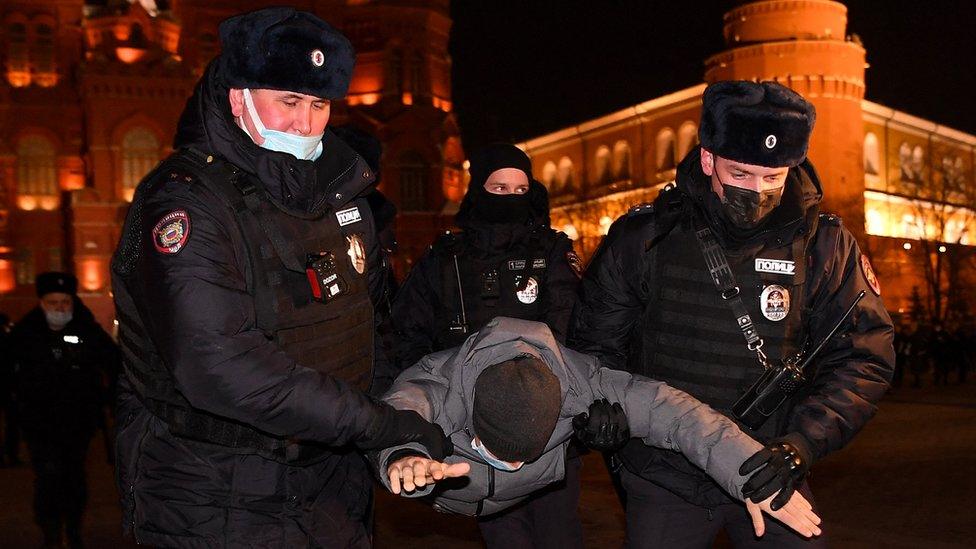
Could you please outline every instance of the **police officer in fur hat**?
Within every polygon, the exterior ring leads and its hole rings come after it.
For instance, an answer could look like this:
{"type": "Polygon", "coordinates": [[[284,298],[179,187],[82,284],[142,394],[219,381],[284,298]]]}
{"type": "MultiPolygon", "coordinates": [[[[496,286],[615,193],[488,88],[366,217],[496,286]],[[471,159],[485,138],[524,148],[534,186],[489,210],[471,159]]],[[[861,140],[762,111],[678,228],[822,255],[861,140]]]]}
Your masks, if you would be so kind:
{"type": "MultiPolygon", "coordinates": [[[[704,93],[699,145],[679,164],[674,187],[660,194],[655,203],[636,207],[616,221],[585,273],[570,326],[569,343],[574,349],[597,356],[604,365],[643,374],[681,389],[732,418],[745,420],[743,397],[768,366],[774,366],[823,340],[862,290],[866,295],[804,372],[805,382],[782,405],[763,408],[765,421],[743,429],[768,446],[742,465],[743,475],[769,464],[751,478],[744,491],[756,502],[778,493],[771,505],[777,509],[795,489],[811,498],[805,478],[814,462],[845,445],[873,415],[894,371],[893,326],[881,300],[881,288],[868,260],[839,218],[821,213],[822,186],[806,154],[815,116],[814,107],[792,90],[773,82],[726,81],[710,85],[704,93]]],[[[621,480],[627,494],[627,538],[630,546],[708,546],[723,527],[737,546],[755,545],[745,510],[683,456],[631,442],[618,451],[621,480]]],[[[823,546],[823,538],[807,541],[774,524],[758,543],[770,547],[823,546]]]]}
{"type": "Polygon", "coordinates": [[[89,444],[102,418],[102,409],[110,379],[119,371],[119,349],[76,295],[78,282],[75,276],[62,272],[45,272],[36,278],[38,305],[21,319],[11,331],[8,352],[14,367],[20,423],[35,475],[34,496],[34,517],[43,534],[45,547],[62,547],[62,534],[70,547],[83,547],[81,520],[87,498],[85,462],[89,444]]]}
{"type": "Polygon", "coordinates": [[[219,27],[223,52],[207,67],[181,117],[172,154],[142,181],[137,189],[111,269],[126,374],[120,384],[117,460],[125,526],[141,544],[171,547],[361,547],[371,545],[371,479],[359,451],[416,441],[432,444],[438,455],[449,450],[441,429],[412,412],[399,411],[366,396],[374,369],[384,366],[374,359],[375,329],[371,299],[383,295],[377,240],[365,195],[372,187],[375,174],[365,161],[327,128],[331,101],[345,96],[355,57],[349,41],[320,18],[289,8],[270,8],[226,19],[219,27]]]}

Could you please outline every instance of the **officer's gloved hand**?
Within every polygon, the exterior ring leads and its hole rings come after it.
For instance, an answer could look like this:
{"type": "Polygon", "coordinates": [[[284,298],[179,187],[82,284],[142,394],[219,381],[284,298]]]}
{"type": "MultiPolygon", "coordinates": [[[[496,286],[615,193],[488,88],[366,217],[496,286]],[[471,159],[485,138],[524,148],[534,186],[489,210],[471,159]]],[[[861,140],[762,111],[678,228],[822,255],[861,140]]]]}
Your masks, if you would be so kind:
{"type": "Polygon", "coordinates": [[[441,427],[426,420],[413,410],[398,410],[384,403],[379,403],[377,416],[356,443],[357,447],[363,450],[376,450],[415,442],[424,446],[433,460],[441,461],[447,456],[453,454],[453,445],[451,441],[444,433],[441,427]]]}
{"type": "Polygon", "coordinates": [[[779,493],[770,504],[772,510],[777,511],[786,504],[794,492],[802,483],[808,473],[813,462],[813,454],[806,439],[798,433],[793,433],[771,440],[765,447],[745,461],[739,469],[739,474],[744,476],[758,470],[743,486],[743,495],[755,503],[760,503],[779,491],[779,493]]]}
{"type": "Polygon", "coordinates": [[[614,451],[626,444],[630,438],[630,433],[627,417],[622,407],[619,403],[610,404],[607,399],[601,399],[593,402],[589,407],[589,412],[580,413],[572,419],[576,437],[585,445],[590,448],[601,451],[614,451]]]}

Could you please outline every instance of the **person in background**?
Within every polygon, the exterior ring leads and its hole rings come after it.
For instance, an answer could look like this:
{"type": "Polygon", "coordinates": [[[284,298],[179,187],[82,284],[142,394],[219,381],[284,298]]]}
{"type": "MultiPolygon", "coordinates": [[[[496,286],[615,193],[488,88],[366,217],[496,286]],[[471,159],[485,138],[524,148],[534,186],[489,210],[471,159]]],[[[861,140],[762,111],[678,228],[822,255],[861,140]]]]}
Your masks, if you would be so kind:
{"type": "Polygon", "coordinates": [[[37,276],[36,283],[39,304],[14,326],[9,339],[9,351],[13,361],[22,429],[35,475],[34,496],[34,517],[43,534],[45,546],[61,547],[63,534],[71,548],[82,547],[81,522],[87,498],[85,463],[88,447],[101,419],[105,388],[103,381],[119,370],[121,359],[118,348],[77,295],[77,279],[69,273],[49,272],[37,276]]]}

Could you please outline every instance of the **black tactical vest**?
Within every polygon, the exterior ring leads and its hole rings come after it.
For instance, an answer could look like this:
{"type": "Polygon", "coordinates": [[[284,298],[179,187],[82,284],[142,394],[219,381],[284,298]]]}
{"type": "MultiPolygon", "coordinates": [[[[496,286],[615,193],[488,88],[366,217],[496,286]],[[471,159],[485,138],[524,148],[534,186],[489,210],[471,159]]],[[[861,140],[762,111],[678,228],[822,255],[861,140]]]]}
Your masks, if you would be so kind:
{"type": "MultiPolygon", "coordinates": [[[[681,222],[665,229],[671,232],[656,241],[650,254],[646,301],[642,320],[638,359],[630,361],[636,372],[664,382],[691,395],[729,417],[731,406],[763,372],[755,352],[749,350],[729,305],[721,297],[709,274],[693,225],[686,215],[681,222]]],[[[744,303],[764,342],[763,350],[771,362],[795,354],[800,343],[805,291],[807,237],[793,242],[777,243],[743,255],[726,254],[744,303]]],[[[727,502],[727,496],[699,469],[679,453],[651,447],[632,441],[618,454],[630,470],[699,505],[709,506],[727,502]]],[[[756,433],[739,424],[744,431],[761,441],[777,436],[790,410],[787,402],[756,433]]]]}
{"type": "MultiPolygon", "coordinates": [[[[371,381],[373,354],[373,312],[367,284],[366,239],[369,225],[368,208],[352,204],[308,218],[298,218],[276,207],[257,183],[228,163],[192,150],[182,150],[163,163],[142,185],[147,189],[160,182],[160,174],[178,171],[195,175],[195,184],[206,185],[235,212],[249,259],[247,285],[256,305],[257,327],[298,364],[340,378],[365,390],[371,381]],[[320,276],[319,299],[314,296],[310,279],[315,275],[305,267],[316,264],[320,276]]],[[[270,458],[290,462],[309,460],[322,453],[322,448],[305,444],[297,444],[263,433],[247,426],[192,408],[174,386],[173,380],[145,333],[133,296],[123,288],[116,292],[124,366],[142,400],[152,412],[166,421],[174,434],[231,448],[241,453],[255,452],[270,458]]],[[[138,257],[141,238],[139,231],[143,192],[136,192],[112,271],[123,280],[130,274],[138,257]]]]}
{"type": "Polygon", "coordinates": [[[537,227],[506,253],[489,257],[482,257],[466,249],[463,234],[450,233],[439,237],[432,251],[438,254],[441,267],[441,298],[437,321],[436,351],[459,345],[472,333],[479,330],[493,318],[503,316],[540,322],[547,309],[548,298],[546,287],[549,253],[554,243],[555,232],[545,227],[537,227]]]}

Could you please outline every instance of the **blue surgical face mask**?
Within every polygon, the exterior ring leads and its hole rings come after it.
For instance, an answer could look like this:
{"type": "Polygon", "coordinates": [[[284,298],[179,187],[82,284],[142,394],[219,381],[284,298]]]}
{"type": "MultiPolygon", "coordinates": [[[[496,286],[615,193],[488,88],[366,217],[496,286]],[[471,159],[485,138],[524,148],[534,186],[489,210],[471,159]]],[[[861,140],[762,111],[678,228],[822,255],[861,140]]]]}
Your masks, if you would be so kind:
{"type": "MultiPolygon", "coordinates": [[[[315,161],[321,154],[323,149],[322,140],[323,134],[308,136],[302,136],[276,130],[269,129],[265,127],[256,110],[250,90],[244,88],[243,95],[245,107],[259,135],[265,141],[259,146],[266,149],[290,154],[296,158],[302,160],[315,161]]],[[[239,124],[244,131],[253,139],[245,124],[240,119],[239,124]]]]}
{"type": "Polygon", "coordinates": [[[519,461],[518,465],[513,465],[507,462],[500,460],[494,456],[481,444],[473,438],[471,442],[471,448],[477,452],[487,464],[494,468],[502,471],[513,472],[518,470],[525,464],[519,461]]]}
{"type": "Polygon", "coordinates": [[[64,328],[73,318],[73,311],[52,311],[44,310],[47,323],[50,329],[58,331],[64,328]]]}

